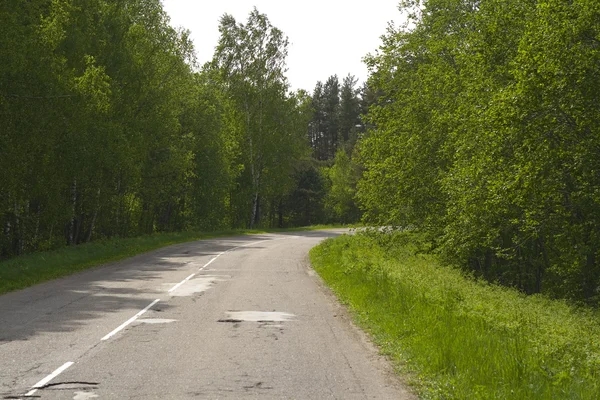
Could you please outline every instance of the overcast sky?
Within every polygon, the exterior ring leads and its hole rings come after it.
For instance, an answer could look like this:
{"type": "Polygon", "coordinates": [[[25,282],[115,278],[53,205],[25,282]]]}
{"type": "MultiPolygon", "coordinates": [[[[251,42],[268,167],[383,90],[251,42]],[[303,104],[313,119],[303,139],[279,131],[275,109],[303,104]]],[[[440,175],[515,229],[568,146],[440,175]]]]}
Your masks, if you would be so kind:
{"type": "Polygon", "coordinates": [[[266,14],[272,24],[284,32],[288,37],[290,42],[288,59],[288,77],[293,89],[305,89],[311,92],[318,80],[325,81],[330,75],[337,74],[340,80],[349,73],[356,76],[362,82],[367,78],[367,69],[361,60],[367,53],[374,52],[381,43],[380,36],[385,33],[389,20],[399,24],[400,13],[397,9],[398,0],[372,0],[368,1],[346,0],[309,0],[297,1],[275,0],[217,0],[213,1],[193,0],[163,0],[164,8],[171,18],[172,25],[185,28],[191,31],[200,64],[211,59],[219,37],[218,26],[220,17],[225,13],[233,15],[237,21],[245,23],[253,5],[262,13],[266,14]]]}

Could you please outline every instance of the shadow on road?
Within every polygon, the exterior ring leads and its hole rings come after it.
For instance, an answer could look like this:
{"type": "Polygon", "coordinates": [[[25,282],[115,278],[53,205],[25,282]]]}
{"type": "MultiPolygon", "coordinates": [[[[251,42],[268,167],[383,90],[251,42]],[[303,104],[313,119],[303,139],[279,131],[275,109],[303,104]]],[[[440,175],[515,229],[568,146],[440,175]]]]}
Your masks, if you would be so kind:
{"type": "MultiPolygon", "coordinates": [[[[338,236],[348,230],[339,230],[285,232],[274,234],[243,236],[207,240],[174,245],[130,258],[122,261],[101,266],[66,277],[0,296],[0,358],[2,358],[2,347],[13,341],[25,341],[39,334],[57,332],[71,332],[99,320],[108,313],[129,311],[132,316],[155,299],[166,295],[165,280],[165,273],[193,266],[201,267],[213,257],[234,247],[249,248],[262,246],[251,246],[251,243],[276,239],[282,236],[291,236],[315,238],[326,238],[338,236]]],[[[115,326],[97,326],[100,335],[109,332],[115,326]]],[[[162,310],[169,309],[169,303],[159,303],[162,310]]]]}

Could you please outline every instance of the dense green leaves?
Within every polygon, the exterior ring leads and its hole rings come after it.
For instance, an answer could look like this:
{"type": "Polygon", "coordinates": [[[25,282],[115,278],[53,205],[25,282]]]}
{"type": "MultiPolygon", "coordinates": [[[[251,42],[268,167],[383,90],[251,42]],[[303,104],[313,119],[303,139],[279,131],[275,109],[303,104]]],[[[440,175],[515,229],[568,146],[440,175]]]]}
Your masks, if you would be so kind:
{"type": "Polygon", "coordinates": [[[219,28],[221,35],[214,57],[212,67],[220,79],[221,89],[232,101],[237,120],[231,128],[238,131],[239,148],[243,150],[240,154],[239,162],[243,167],[238,182],[238,189],[232,194],[237,198],[234,204],[235,220],[247,222],[250,228],[260,223],[263,210],[269,210],[272,215],[281,205],[282,199],[292,188],[292,175],[294,163],[306,153],[305,131],[307,121],[305,104],[307,100],[305,94],[287,95],[288,85],[284,74],[288,40],[279,29],[271,25],[267,17],[255,8],[250,14],[246,24],[237,23],[231,15],[223,15],[219,28]]]}
{"type": "Polygon", "coordinates": [[[360,220],[361,214],[355,200],[357,183],[361,175],[361,170],[352,160],[342,148],[336,154],[335,161],[332,167],[326,169],[326,174],[330,181],[331,185],[325,199],[325,205],[333,219],[345,223],[352,223],[360,220]]]}
{"type": "Polygon", "coordinates": [[[600,284],[599,201],[600,120],[598,116],[600,73],[600,8],[596,1],[584,0],[504,1],[432,0],[403,3],[403,11],[414,18],[407,28],[388,31],[379,53],[367,59],[372,72],[370,87],[381,94],[369,111],[369,122],[375,126],[360,146],[361,161],[367,169],[359,185],[359,195],[370,221],[388,225],[415,227],[427,231],[441,253],[491,280],[516,286],[529,293],[541,292],[598,302],[600,284]]]}
{"type": "Polygon", "coordinates": [[[209,229],[293,221],[284,212],[289,194],[294,190],[296,164],[309,153],[306,138],[311,102],[304,92],[289,94],[284,74],[287,40],[281,31],[271,25],[265,15],[253,10],[246,25],[238,24],[227,14],[221,20],[221,37],[213,64],[198,69],[188,32],[172,28],[159,0],[42,0],[23,2],[8,0],[0,8],[0,258],[103,238],[196,228],[209,229]],[[270,218],[261,219],[262,209],[270,218]]]}

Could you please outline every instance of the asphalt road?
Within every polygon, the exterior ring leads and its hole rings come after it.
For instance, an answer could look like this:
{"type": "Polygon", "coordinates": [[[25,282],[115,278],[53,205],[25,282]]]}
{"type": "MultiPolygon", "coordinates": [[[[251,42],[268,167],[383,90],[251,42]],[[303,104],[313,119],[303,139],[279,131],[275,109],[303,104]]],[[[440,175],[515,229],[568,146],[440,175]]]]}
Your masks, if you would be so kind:
{"type": "Polygon", "coordinates": [[[350,318],[309,266],[308,250],[325,238],[337,235],[338,230],[248,236],[209,240],[176,245],[0,297],[0,398],[89,399],[413,399],[394,376],[388,364],[357,328],[352,325],[350,318]]]}

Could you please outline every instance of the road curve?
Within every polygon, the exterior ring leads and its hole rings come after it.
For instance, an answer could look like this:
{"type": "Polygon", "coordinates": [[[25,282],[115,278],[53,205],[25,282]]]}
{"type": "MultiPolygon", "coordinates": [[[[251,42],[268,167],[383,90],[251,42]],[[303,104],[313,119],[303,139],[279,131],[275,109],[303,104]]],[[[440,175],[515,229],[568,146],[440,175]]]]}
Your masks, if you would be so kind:
{"type": "Polygon", "coordinates": [[[0,297],[0,398],[76,399],[410,399],[414,398],[396,379],[387,363],[359,330],[353,326],[345,312],[308,265],[308,250],[325,238],[338,235],[340,230],[245,236],[200,241],[175,245],[0,297]]]}

